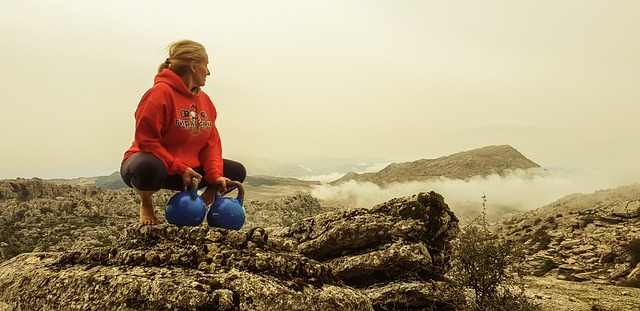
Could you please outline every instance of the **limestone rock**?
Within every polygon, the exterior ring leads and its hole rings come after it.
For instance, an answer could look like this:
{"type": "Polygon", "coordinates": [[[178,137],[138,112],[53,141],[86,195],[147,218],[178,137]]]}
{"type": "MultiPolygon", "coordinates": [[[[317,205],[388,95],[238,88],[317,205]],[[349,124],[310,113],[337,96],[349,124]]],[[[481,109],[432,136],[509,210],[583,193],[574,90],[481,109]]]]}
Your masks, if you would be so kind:
{"type": "Polygon", "coordinates": [[[627,280],[633,268],[626,245],[640,239],[640,220],[638,212],[640,205],[640,185],[632,185],[612,189],[600,190],[590,194],[573,194],[538,209],[524,213],[507,215],[495,228],[502,237],[522,243],[526,252],[528,264],[533,275],[541,276],[553,270],[558,279],[576,281],[597,280],[601,282],[616,283],[627,280]]]}
{"type": "Polygon", "coordinates": [[[248,228],[238,231],[206,227],[178,227],[166,224],[151,227],[136,225],[126,227],[112,245],[59,252],[24,253],[0,264],[0,305],[8,309],[29,310],[62,309],[69,310],[372,310],[417,309],[441,305],[443,311],[461,297],[441,280],[448,267],[449,243],[457,235],[457,220],[440,195],[431,192],[393,200],[371,208],[323,214],[294,223],[290,228],[248,228]]]}
{"type": "Polygon", "coordinates": [[[363,209],[324,214],[313,218],[303,220],[295,224],[284,234],[284,238],[293,237],[298,244],[297,250],[312,259],[329,261],[334,270],[342,274],[348,284],[372,282],[379,279],[393,279],[397,277],[403,277],[402,272],[431,277],[442,277],[447,270],[448,254],[446,250],[450,241],[458,234],[458,220],[448,207],[441,196],[434,192],[417,194],[409,200],[405,198],[395,199],[378,205],[369,210],[363,209]],[[353,272],[351,265],[359,266],[358,272],[371,271],[363,276],[353,272]],[[362,269],[361,259],[368,264],[367,269],[362,269]]]}
{"type": "Polygon", "coordinates": [[[295,222],[305,218],[315,216],[325,212],[317,199],[308,194],[298,194],[281,199],[274,199],[263,201],[256,201],[254,200],[246,202],[244,206],[247,214],[246,222],[246,226],[279,227],[287,227],[291,225],[295,222]]]}

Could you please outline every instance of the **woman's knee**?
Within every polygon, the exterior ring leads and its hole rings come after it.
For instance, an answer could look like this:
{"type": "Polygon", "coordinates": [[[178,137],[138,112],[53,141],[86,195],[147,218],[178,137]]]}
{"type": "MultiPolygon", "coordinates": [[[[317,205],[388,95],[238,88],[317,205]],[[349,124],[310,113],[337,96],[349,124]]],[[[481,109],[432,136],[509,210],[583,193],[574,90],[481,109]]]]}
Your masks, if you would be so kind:
{"type": "Polygon", "coordinates": [[[244,182],[246,175],[246,169],[242,163],[228,159],[224,159],[224,173],[223,171],[224,176],[230,179],[235,181],[244,182]]]}
{"type": "Polygon", "coordinates": [[[166,167],[160,159],[150,153],[140,152],[131,156],[122,164],[121,173],[123,180],[127,185],[136,189],[144,191],[152,191],[159,190],[167,177],[167,172],[166,167]]]}

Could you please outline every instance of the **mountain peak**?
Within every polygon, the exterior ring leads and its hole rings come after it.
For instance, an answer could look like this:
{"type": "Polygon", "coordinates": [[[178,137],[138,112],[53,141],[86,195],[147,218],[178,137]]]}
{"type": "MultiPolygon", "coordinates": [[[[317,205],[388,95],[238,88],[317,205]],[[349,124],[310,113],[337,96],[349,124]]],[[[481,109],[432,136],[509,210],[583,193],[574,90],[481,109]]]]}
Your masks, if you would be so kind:
{"type": "Polygon", "coordinates": [[[440,178],[441,177],[453,179],[466,179],[476,176],[487,176],[493,174],[505,175],[508,171],[521,169],[525,170],[535,168],[540,168],[540,166],[527,158],[510,145],[492,145],[433,159],[424,159],[403,163],[393,163],[376,173],[368,173],[362,174],[350,173],[333,183],[345,182],[349,180],[354,180],[363,182],[367,181],[382,185],[394,182],[421,181],[440,178]]]}

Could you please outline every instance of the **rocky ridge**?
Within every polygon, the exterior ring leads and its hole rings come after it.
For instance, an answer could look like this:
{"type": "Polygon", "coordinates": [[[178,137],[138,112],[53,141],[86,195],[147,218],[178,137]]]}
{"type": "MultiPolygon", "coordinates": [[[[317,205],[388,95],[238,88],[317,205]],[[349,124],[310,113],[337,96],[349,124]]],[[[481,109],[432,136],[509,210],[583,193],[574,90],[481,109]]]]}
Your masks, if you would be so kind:
{"type": "Polygon", "coordinates": [[[590,281],[607,284],[614,284],[640,280],[640,267],[634,253],[630,253],[627,246],[635,240],[638,244],[636,251],[640,253],[640,185],[631,185],[612,189],[597,191],[591,194],[576,194],[565,197],[541,208],[524,213],[506,215],[495,227],[496,231],[506,239],[511,239],[525,246],[529,268],[535,276],[551,275],[563,280],[578,281],[590,281]]]}
{"type": "Polygon", "coordinates": [[[442,311],[460,298],[460,293],[449,289],[441,280],[448,269],[449,244],[458,232],[458,221],[439,194],[431,192],[392,200],[369,209],[360,209],[323,214],[299,221],[286,228],[252,228],[241,232],[203,226],[182,228],[167,224],[150,227],[135,225],[127,227],[113,245],[58,252],[24,253],[0,264],[0,310],[30,309],[55,309],[63,306],[68,310],[381,310],[437,308],[442,311]]]}
{"type": "Polygon", "coordinates": [[[508,145],[499,145],[497,146],[488,146],[434,159],[425,159],[404,163],[393,163],[376,173],[349,173],[332,183],[340,183],[352,180],[360,182],[371,182],[382,186],[395,182],[422,181],[439,178],[460,179],[465,179],[477,176],[487,176],[493,174],[503,175],[515,170],[535,170],[535,174],[545,174],[539,165],[528,159],[514,148],[508,145]]]}

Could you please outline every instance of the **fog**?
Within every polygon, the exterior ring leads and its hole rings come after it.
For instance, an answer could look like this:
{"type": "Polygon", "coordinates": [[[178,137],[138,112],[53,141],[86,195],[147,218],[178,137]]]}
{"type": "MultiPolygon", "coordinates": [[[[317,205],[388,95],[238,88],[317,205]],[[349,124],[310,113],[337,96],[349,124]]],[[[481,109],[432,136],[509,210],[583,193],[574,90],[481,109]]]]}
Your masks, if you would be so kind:
{"type": "Polygon", "coordinates": [[[482,213],[483,207],[483,195],[486,199],[486,212],[489,218],[494,218],[507,212],[524,211],[532,210],[543,206],[572,193],[590,193],[596,190],[614,187],[613,181],[605,173],[590,169],[548,170],[546,174],[539,174],[534,170],[525,171],[521,170],[512,171],[504,177],[496,174],[484,177],[476,177],[466,180],[455,180],[443,178],[437,180],[422,182],[392,183],[384,188],[370,182],[357,182],[353,180],[339,185],[324,184],[313,188],[312,195],[326,204],[330,204],[364,208],[370,207],[396,197],[409,196],[421,192],[434,191],[444,196],[445,201],[456,214],[466,216],[476,216],[482,213]]]}
{"type": "MultiPolygon", "coordinates": [[[[203,90],[213,98],[218,114],[216,125],[222,137],[225,158],[243,154],[279,160],[286,157],[382,158],[394,163],[437,157],[489,145],[509,144],[540,165],[557,164],[590,167],[618,173],[618,183],[639,182],[640,170],[638,137],[640,50],[640,1],[531,0],[511,1],[399,1],[381,0],[321,1],[209,1],[189,0],[171,3],[146,0],[131,1],[24,0],[7,2],[0,11],[3,69],[0,79],[0,129],[4,150],[0,154],[0,178],[66,178],[106,175],[118,170],[124,153],[133,141],[135,121],[133,115],[141,97],[151,85],[158,66],[166,57],[165,46],[179,39],[193,39],[207,46],[211,73],[203,90]]],[[[485,189],[490,203],[502,196],[486,186],[466,187],[474,203],[485,189]]],[[[442,181],[442,188],[455,186],[442,181]]]]}

